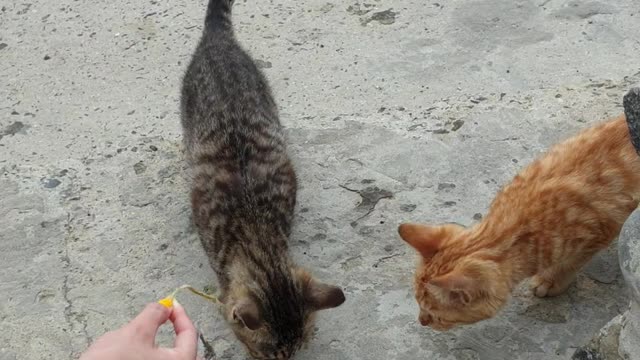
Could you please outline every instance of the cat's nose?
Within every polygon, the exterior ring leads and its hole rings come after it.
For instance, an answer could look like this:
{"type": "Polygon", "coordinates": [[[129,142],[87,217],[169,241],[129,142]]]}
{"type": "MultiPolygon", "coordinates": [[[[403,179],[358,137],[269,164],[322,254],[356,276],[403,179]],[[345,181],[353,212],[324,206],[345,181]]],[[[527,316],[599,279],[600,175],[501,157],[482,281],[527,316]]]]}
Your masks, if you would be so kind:
{"type": "Polygon", "coordinates": [[[419,316],[419,321],[422,326],[429,326],[432,322],[432,318],[429,314],[423,313],[422,312],[419,316]]]}

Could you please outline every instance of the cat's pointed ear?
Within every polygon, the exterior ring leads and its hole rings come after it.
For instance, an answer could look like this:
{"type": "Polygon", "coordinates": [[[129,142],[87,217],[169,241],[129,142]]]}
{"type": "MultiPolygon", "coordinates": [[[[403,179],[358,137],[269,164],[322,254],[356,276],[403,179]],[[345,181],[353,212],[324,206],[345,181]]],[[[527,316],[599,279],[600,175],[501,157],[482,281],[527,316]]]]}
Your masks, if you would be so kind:
{"type": "Polygon", "coordinates": [[[425,258],[431,258],[442,246],[444,238],[444,234],[439,227],[424,226],[419,224],[406,223],[399,225],[398,232],[401,238],[421,254],[425,258]]]}
{"type": "Polygon", "coordinates": [[[345,300],[345,296],[342,290],[338,287],[318,282],[313,279],[309,281],[305,290],[305,297],[307,302],[315,311],[333,308],[340,306],[345,300]]]}
{"type": "Polygon", "coordinates": [[[449,302],[465,305],[469,303],[472,298],[472,294],[476,293],[478,289],[478,282],[470,277],[458,271],[452,271],[454,272],[434,278],[429,281],[428,285],[436,287],[442,290],[443,294],[448,298],[449,302]]]}
{"type": "Polygon", "coordinates": [[[247,328],[251,330],[256,330],[261,327],[263,320],[258,306],[252,299],[247,298],[242,300],[235,304],[232,310],[232,315],[234,320],[242,324],[247,328]]]}

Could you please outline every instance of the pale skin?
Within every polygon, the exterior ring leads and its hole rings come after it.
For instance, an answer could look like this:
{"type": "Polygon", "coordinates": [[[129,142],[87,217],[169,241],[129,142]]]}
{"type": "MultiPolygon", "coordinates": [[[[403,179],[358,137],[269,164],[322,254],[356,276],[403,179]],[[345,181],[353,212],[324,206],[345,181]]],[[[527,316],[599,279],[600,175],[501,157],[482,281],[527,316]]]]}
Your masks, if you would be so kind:
{"type": "Polygon", "coordinates": [[[175,302],[173,308],[168,308],[157,303],[150,304],[133,320],[119,329],[107,333],[95,341],[79,359],[82,360],[197,360],[197,331],[181,305],[175,302]],[[155,342],[157,331],[168,319],[173,325],[176,335],[173,347],[169,348],[158,347],[155,342]]]}

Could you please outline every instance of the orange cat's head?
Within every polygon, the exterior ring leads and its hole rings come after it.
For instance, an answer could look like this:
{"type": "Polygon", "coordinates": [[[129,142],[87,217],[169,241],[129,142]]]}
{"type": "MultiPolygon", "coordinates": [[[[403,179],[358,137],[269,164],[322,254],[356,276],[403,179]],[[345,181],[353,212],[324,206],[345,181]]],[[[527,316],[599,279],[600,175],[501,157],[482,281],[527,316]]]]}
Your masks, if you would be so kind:
{"type": "Polygon", "coordinates": [[[474,323],[494,316],[507,301],[510,291],[510,279],[501,272],[499,266],[500,256],[490,249],[479,246],[483,240],[478,233],[458,225],[445,225],[432,227],[413,224],[402,224],[398,229],[400,236],[420,254],[421,258],[415,276],[415,296],[420,307],[419,322],[424,326],[429,326],[436,330],[443,331],[458,325],[474,323]]]}

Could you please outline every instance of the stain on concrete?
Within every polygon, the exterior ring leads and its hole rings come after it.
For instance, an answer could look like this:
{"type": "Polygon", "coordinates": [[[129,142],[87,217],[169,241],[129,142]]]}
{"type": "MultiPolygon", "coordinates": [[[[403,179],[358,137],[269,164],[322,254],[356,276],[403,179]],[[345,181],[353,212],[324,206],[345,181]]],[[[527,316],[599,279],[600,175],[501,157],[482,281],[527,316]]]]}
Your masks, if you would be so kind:
{"type": "Polygon", "coordinates": [[[437,187],[438,190],[441,191],[445,191],[447,192],[452,190],[456,188],[456,185],[452,183],[439,183],[437,187]]]}
{"type": "Polygon", "coordinates": [[[587,19],[599,15],[609,15],[617,12],[616,8],[608,4],[597,1],[588,1],[574,0],[567,3],[560,9],[554,12],[554,15],[559,18],[568,19],[587,19]]]}
{"type": "Polygon", "coordinates": [[[367,20],[363,20],[362,24],[365,25],[373,21],[375,21],[383,25],[391,25],[395,23],[397,13],[390,9],[387,10],[378,12],[374,12],[367,20]]]}
{"type": "Polygon", "coordinates": [[[464,120],[461,120],[459,119],[452,122],[452,129],[450,130],[454,131],[454,132],[459,130],[464,124],[464,120]]]}
{"type": "Polygon", "coordinates": [[[43,182],[43,186],[46,188],[50,189],[58,187],[61,183],[61,181],[57,179],[53,178],[49,179],[44,179],[43,182]]]}
{"type": "Polygon", "coordinates": [[[418,205],[412,204],[402,204],[400,207],[401,210],[405,212],[411,212],[415,210],[417,206],[418,205]]]}
{"type": "Polygon", "coordinates": [[[352,222],[352,227],[360,220],[369,215],[374,211],[376,206],[380,200],[385,199],[389,199],[393,197],[393,193],[387,190],[381,189],[375,186],[364,188],[366,189],[358,190],[352,189],[343,185],[340,185],[342,188],[351,192],[354,192],[360,195],[361,199],[360,203],[356,206],[355,211],[362,214],[358,219],[352,222]]]}
{"type": "Polygon", "coordinates": [[[133,165],[134,171],[136,175],[139,175],[144,173],[147,169],[146,164],[145,166],[144,162],[140,161],[133,165]]]}
{"type": "Polygon", "coordinates": [[[0,133],[0,138],[1,140],[3,136],[11,135],[12,136],[18,133],[19,133],[23,132],[26,128],[25,124],[19,121],[16,121],[11,124],[3,129],[0,133]]]}
{"type": "Polygon", "coordinates": [[[374,5],[370,4],[364,4],[356,3],[350,6],[345,10],[349,13],[356,16],[360,16],[365,15],[371,11],[374,7],[374,5]]]}
{"type": "Polygon", "coordinates": [[[359,210],[369,212],[374,210],[376,205],[380,200],[392,198],[393,194],[389,191],[375,187],[368,187],[362,190],[353,190],[343,187],[348,190],[357,192],[362,198],[362,200],[356,209],[359,210]]]}

